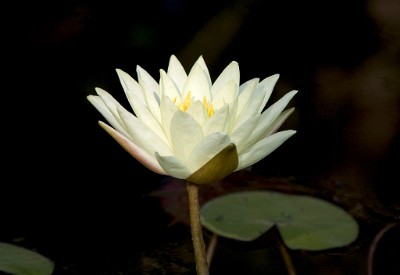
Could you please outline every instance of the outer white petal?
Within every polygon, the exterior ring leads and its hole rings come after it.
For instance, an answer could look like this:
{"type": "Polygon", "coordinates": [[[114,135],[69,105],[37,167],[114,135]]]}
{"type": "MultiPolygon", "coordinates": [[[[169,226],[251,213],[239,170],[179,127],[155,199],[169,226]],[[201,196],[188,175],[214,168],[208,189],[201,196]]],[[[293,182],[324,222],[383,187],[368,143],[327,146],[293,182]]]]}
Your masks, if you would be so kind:
{"type": "Polygon", "coordinates": [[[99,125],[113,137],[122,147],[136,159],[145,166],[152,171],[159,174],[166,175],[166,173],[161,167],[155,157],[155,155],[151,155],[147,153],[147,152],[143,150],[130,140],[114,129],[106,124],[100,121],[99,125]]]}
{"type": "Polygon", "coordinates": [[[95,90],[99,97],[101,98],[105,105],[109,110],[115,118],[119,123],[119,124],[123,125],[123,124],[117,111],[118,106],[119,107],[123,108],[121,104],[116,100],[106,91],[100,88],[97,88],[96,86],[95,90]]]}
{"type": "Polygon", "coordinates": [[[277,81],[278,80],[280,75],[278,74],[276,74],[266,78],[259,83],[256,88],[254,94],[260,93],[264,94],[264,97],[262,103],[259,108],[257,113],[261,113],[270,97],[271,94],[277,81]]]}
{"type": "Polygon", "coordinates": [[[172,118],[174,114],[178,111],[178,108],[172,101],[169,97],[163,96],[161,99],[160,111],[162,115],[161,114],[162,125],[164,132],[167,137],[168,138],[170,147],[172,148],[171,137],[170,131],[171,127],[170,128],[172,118]]]}
{"type": "Polygon", "coordinates": [[[290,137],[297,132],[293,130],[284,130],[286,131],[281,131],[265,138],[261,140],[252,146],[246,151],[239,155],[239,163],[238,167],[236,171],[243,169],[250,166],[259,161],[271,153],[290,137]]]}
{"type": "Polygon", "coordinates": [[[188,168],[193,172],[197,171],[200,168],[221,151],[230,144],[232,143],[230,137],[226,134],[222,132],[217,132],[208,136],[198,143],[191,153],[188,159],[187,164],[188,168]]]}
{"type": "Polygon", "coordinates": [[[282,112],[289,102],[294,96],[298,91],[291,91],[284,96],[279,100],[272,105],[266,110],[261,114],[257,127],[251,135],[249,139],[249,144],[252,144],[265,137],[270,127],[275,121],[282,112]]]}
{"type": "Polygon", "coordinates": [[[190,176],[192,172],[188,170],[186,166],[178,159],[173,156],[161,156],[156,151],[156,157],[159,164],[167,174],[173,177],[181,179],[185,179],[190,176]]]}
{"type": "Polygon", "coordinates": [[[125,129],[110,111],[99,96],[89,95],[87,98],[92,105],[101,113],[104,117],[116,130],[124,135],[124,136],[129,137],[129,135],[125,129]]]}
{"type": "Polygon", "coordinates": [[[183,90],[182,97],[184,100],[189,91],[191,92],[191,96],[196,100],[200,100],[202,101],[204,97],[206,98],[209,103],[211,99],[209,83],[207,79],[207,76],[201,67],[196,63],[192,68],[188,76],[188,78],[183,90]]]}
{"type": "MultiPolygon", "coordinates": [[[[189,156],[193,149],[204,137],[202,129],[200,125],[194,120],[192,116],[186,113],[181,111],[177,111],[174,115],[171,121],[171,140],[173,152],[173,155],[181,161],[186,162],[189,156]]],[[[167,154],[162,154],[160,151],[160,155],[169,155],[167,154]]]]}
{"type": "Polygon", "coordinates": [[[289,109],[288,109],[281,113],[275,121],[267,128],[265,133],[265,137],[273,134],[277,131],[289,116],[294,112],[295,108],[293,107],[289,109]]]}
{"type": "Polygon", "coordinates": [[[187,79],[187,75],[182,65],[176,57],[177,56],[173,55],[170,58],[167,73],[174,82],[177,87],[178,87],[179,91],[182,91],[187,79]]]}
{"type": "Polygon", "coordinates": [[[119,108],[118,110],[128,132],[132,140],[137,146],[141,148],[149,154],[154,155],[156,151],[163,155],[172,155],[172,152],[168,145],[163,141],[163,139],[156,134],[146,125],[132,114],[125,110],[119,108]]]}
{"type": "Polygon", "coordinates": [[[249,138],[254,130],[257,126],[258,118],[259,120],[259,115],[250,118],[239,126],[234,132],[230,135],[233,142],[236,145],[239,156],[242,153],[245,148],[245,146],[247,143],[248,138],[249,138]]]}
{"type": "Polygon", "coordinates": [[[160,102],[160,91],[158,83],[143,69],[139,66],[137,66],[138,81],[142,89],[144,97],[149,109],[158,120],[161,121],[159,106],[160,102]]]}
{"type": "Polygon", "coordinates": [[[248,81],[239,86],[238,106],[238,114],[240,114],[245,106],[247,105],[255,90],[255,89],[259,82],[259,78],[255,78],[253,79],[248,81]]]}
{"type": "Polygon", "coordinates": [[[145,106],[136,95],[137,94],[132,94],[131,97],[132,102],[131,104],[134,111],[136,115],[141,121],[143,123],[147,125],[149,129],[150,129],[158,136],[167,144],[169,144],[169,139],[166,135],[159,121],[154,117],[153,113],[149,111],[149,110],[146,104],[145,106]]]}
{"type": "Polygon", "coordinates": [[[225,86],[220,89],[218,94],[213,98],[212,103],[215,109],[219,109],[220,108],[226,104],[230,104],[234,101],[235,101],[238,96],[239,88],[238,84],[233,80],[231,80],[227,82],[225,86]]]}
{"type": "Polygon", "coordinates": [[[136,95],[135,99],[136,101],[138,97],[139,98],[143,105],[145,103],[145,99],[143,95],[143,92],[140,86],[137,81],[133,79],[130,75],[123,71],[119,69],[116,69],[118,76],[124,91],[132,107],[133,98],[132,100],[133,95],[136,95]]]}
{"type": "Polygon", "coordinates": [[[218,77],[214,83],[211,89],[211,93],[214,98],[225,86],[226,86],[228,82],[233,81],[238,87],[240,83],[240,75],[239,66],[237,62],[233,61],[228,65],[218,77]]]}
{"type": "Polygon", "coordinates": [[[247,105],[243,108],[242,112],[238,115],[234,126],[233,131],[235,130],[248,120],[253,117],[257,115],[258,117],[258,110],[260,106],[262,103],[264,96],[264,94],[260,93],[254,93],[252,97],[250,99],[247,105]]]}

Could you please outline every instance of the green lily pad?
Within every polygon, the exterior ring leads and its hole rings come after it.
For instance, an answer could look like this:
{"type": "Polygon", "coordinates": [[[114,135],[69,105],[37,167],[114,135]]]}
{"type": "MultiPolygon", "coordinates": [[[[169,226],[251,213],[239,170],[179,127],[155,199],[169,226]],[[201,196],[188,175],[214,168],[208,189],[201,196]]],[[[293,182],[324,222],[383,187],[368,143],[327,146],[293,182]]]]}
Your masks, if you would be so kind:
{"type": "Polygon", "coordinates": [[[320,250],[344,246],[353,242],[358,237],[358,224],[353,217],[340,207],[327,201],[310,196],[287,194],[270,191],[246,191],[226,194],[215,198],[202,205],[201,212],[201,222],[205,228],[221,236],[243,241],[253,241],[265,233],[275,225],[278,229],[286,246],[291,249],[320,250]]]}
{"type": "Polygon", "coordinates": [[[0,242],[0,271],[15,275],[49,275],[53,273],[54,269],[54,263],[50,260],[42,255],[26,248],[11,244],[7,243],[0,242]]]}

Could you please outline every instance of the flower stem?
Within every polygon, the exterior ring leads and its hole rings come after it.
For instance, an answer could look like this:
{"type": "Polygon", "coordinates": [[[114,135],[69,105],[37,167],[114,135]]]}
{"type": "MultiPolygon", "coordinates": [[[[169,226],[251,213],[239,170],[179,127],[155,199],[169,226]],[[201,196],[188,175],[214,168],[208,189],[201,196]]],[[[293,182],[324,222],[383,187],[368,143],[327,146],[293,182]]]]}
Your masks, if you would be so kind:
{"type": "Polygon", "coordinates": [[[200,220],[200,207],[198,195],[198,191],[199,185],[188,181],[187,184],[188,200],[190,220],[192,240],[193,243],[195,260],[197,273],[199,275],[209,275],[209,270],[206,255],[205,245],[203,237],[201,221],[200,220]]]}

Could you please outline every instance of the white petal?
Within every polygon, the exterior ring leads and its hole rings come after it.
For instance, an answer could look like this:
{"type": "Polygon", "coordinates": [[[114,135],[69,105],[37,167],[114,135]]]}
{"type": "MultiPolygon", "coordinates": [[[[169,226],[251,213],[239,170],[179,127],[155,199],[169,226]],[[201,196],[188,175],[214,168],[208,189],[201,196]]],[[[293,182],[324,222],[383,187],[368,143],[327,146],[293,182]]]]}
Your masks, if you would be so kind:
{"type": "Polygon", "coordinates": [[[100,121],[99,125],[111,135],[122,147],[136,159],[145,166],[152,171],[159,174],[166,175],[166,173],[161,167],[156,159],[154,155],[150,155],[139,147],[133,142],[111,127],[104,123],[100,121]]]}
{"type": "Polygon", "coordinates": [[[297,131],[291,130],[284,130],[286,131],[281,131],[265,138],[261,140],[252,146],[246,151],[239,155],[239,164],[236,170],[240,170],[250,166],[259,161],[268,155],[272,152],[277,148],[297,131]]]}
{"type": "Polygon", "coordinates": [[[129,135],[124,128],[124,126],[120,124],[120,123],[110,111],[99,96],[89,95],[87,98],[92,105],[101,113],[104,117],[117,131],[121,133],[125,136],[128,137],[129,135]]]}
{"type": "Polygon", "coordinates": [[[265,106],[269,98],[280,75],[278,74],[276,74],[266,78],[258,84],[255,90],[254,94],[260,93],[264,94],[264,97],[262,103],[259,108],[257,113],[261,113],[265,106]]]}
{"type": "Polygon", "coordinates": [[[172,118],[174,114],[178,111],[178,107],[174,104],[170,98],[168,97],[163,96],[161,99],[160,108],[162,124],[162,127],[166,136],[168,139],[168,143],[172,149],[171,136],[170,132],[171,126],[170,128],[172,118]]]}
{"type": "Polygon", "coordinates": [[[143,123],[147,125],[149,129],[150,129],[166,143],[169,144],[169,140],[165,134],[164,130],[161,125],[159,121],[154,117],[153,113],[149,111],[149,110],[146,104],[145,106],[136,95],[137,94],[131,94],[131,104],[134,111],[136,115],[141,121],[143,123]]]}
{"type": "Polygon", "coordinates": [[[207,77],[202,68],[197,64],[195,64],[192,68],[190,72],[186,83],[184,87],[182,95],[182,99],[186,99],[185,98],[189,91],[191,92],[191,96],[196,100],[200,100],[202,101],[204,97],[206,98],[209,103],[211,99],[210,92],[210,88],[209,83],[207,79],[207,77]]]}
{"type": "Polygon", "coordinates": [[[275,133],[285,121],[294,111],[296,109],[293,107],[281,113],[275,121],[267,128],[265,133],[265,137],[271,135],[275,133]]]}
{"type": "Polygon", "coordinates": [[[195,64],[199,65],[202,69],[206,77],[208,84],[208,85],[210,88],[212,83],[208,68],[206,65],[205,60],[204,62],[203,56],[200,56],[195,63],[195,64]]]}
{"type": "MultiPolygon", "coordinates": [[[[189,156],[193,149],[204,137],[202,129],[200,125],[194,120],[192,116],[182,111],[177,111],[174,115],[171,121],[171,140],[173,152],[174,156],[184,162],[186,162],[189,156]]],[[[164,154],[160,153],[160,155],[168,155],[164,154]]]]}
{"type": "Polygon", "coordinates": [[[100,88],[96,87],[95,90],[98,95],[104,103],[105,105],[118,122],[123,126],[123,124],[121,120],[117,111],[118,106],[119,107],[123,108],[121,104],[112,96],[106,91],[100,88]]]}
{"type": "Polygon", "coordinates": [[[142,90],[140,86],[137,81],[133,79],[130,75],[123,71],[119,69],[116,69],[118,76],[124,91],[131,105],[133,100],[132,97],[133,94],[136,95],[135,101],[138,97],[144,105],[145,101],[142,90]]]}
{"type": "Polygon", "coordinates": [[[234,101],[235,101],[238,96],[239,87],[237,83],[232,80],[227,82],[225,86],[221,88],[218,94],[213,98],[212,103],[214,107],[214,109],[218,109],[227,104],[225,103],[230,104],[234,101]]]}
{"type": "Polygon", "coordinates": [[[182,91],[187,79],[187,75],[182,65],[176,57],[177,56],[173,55],[170,58],[169,64],[168,68],[167,73],[174,82],[175,84],[178,88],[180,92],[182,91]]]}
{"type": "Polygon", "coordinates": [[[222,132],[226,131],[228,121],[229,113],[229,105],[225,104],[223,108],[221,108],[214,113],[210,118],[206,120],[206,122],[203,127],[204,132],[205,136],[215,132],[222,132]]]}
{"type": "Polygon", "coordinates": [[[238,106],[238,113],[239,115],[242,111],[244,106],[248,106],[247,105],[255,90],[255,89],[259,82],[259,78],[255,78],[253,79],[248,81],[244,83],[239,87],[238,106]]]}
{"type": "Polygon", "coordinates": [[[173,81],[167,74],[164,70],[160,69],[160,86],[161,96],[163,96],[163,95],[167,96],[171,99],[175,99],[176,100],[176,104],[180,104],[181,102],[181,94],[177,87],[173,81]]]}
{"type": "Polygon", "coordinates": [[[187,165],[192,172],[195,172],[226,147],[232,143],[230,137],[226,134],[222,132],[217,132],[208,136],[198,143],[191,153],[188,159],[187,165]]]}
{"type": "Polygon", "coordinates": [[[178,159],[173,156],[161,156],[157,151],[156,153],[156,157],[159,164],[167,174],[173,177],[180,179],[185,179],[190,176],[193,172],[189,171],[185,165],[178,159]]]}
{"type": "Polygon", "coordinates": [[[144,97],[149,109],[157,119],[157,120],[161,121],[159,106],[160,100],[160,92],[158,83],[143,69],[139,66],[137,66],[138,81],[142,89],[144,97]]]}
{"type": "Polygon", "coordinates": [[[166,142],[146,125],[132,114],[125,110],[119,108],[118,111],[133,142],[138,146],[147,152],[148,154],[153,155],[157,152],[163,155],[173,155],[169,147],[166,142]]]}
{"type": "Polygon", "coordinates": [[[243,151],[245,149],[245,145],[247,144],[248,139],[251,135],[254,130],[257,126],[258,118],[259,120],[259,115],[250,118],[233,131],[234,132],[230,135],[233,142],[236,145],[239,156],[243,151]]]}
{"type": "Polygon", "coordinates": [[[238,87],[240,83],[240,75],[239,66],[237,62],[233,61],[228,65],[218,77],[214,83],[211,89],[211,93],[213,97],[213,98],[226,86],[228,82],[233,81],[238,87]]]}
{"type": "Polygon", "coordinates": [[[205,121],[207,121],[208,117],[208,115],[204,107],[203,103],[198,100],[191,104],[187,110],[186,113],[191,115],[199,124],[203,129],[204,126],[205,121]]]}
{"type": "Polygon", "coordinates": [[[266,110],[261,114],[257,127],[249,139],[249,144],[252,144],[265,137],[271,126],[286,107],[289,102],[298,91],[293,91],[288,93],[279,100],[272,105],[266,110]]]}
{"type": "Polygon", "coordinates": [[[252,97],[250,99],[247,105],[243,108],[242,112],[238,115],[234,125],[233,131],[235,130],[244,123],[251,118],[257,115],[258,115],[258,110],[260,106],[262,103],[264,96],[264,94],[260,93],[254,93],[252,97]]]}

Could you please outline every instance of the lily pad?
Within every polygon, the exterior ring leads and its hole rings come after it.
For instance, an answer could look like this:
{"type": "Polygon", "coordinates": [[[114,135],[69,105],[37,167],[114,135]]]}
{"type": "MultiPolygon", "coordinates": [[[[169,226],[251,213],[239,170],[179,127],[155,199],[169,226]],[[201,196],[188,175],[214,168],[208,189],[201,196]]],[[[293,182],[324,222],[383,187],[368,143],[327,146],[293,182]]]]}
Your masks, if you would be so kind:
{"type": "Polygon", "coordinates": [[[327,201],[312,196],[287,194],[270,191],[245,191],[231,193],[217,197],[205,203],[201,209],[201,220],[204,227],[221,236],[243,241],[253,241],[265,233],[275,225],[278,229],[286,246],[291,249],[320,250],[345,246],[355,241],[358,236],[359,227],[355,219],[342,208],[327,201]]]}
{"type": "Polygon", "coordinates": [[[49,275],[53,273],[54,269],[54,263],[50,260],[42,255],[26,248],[11,244],[7,243],[0,242],[0,271],[15,275],[49,275]]]}

